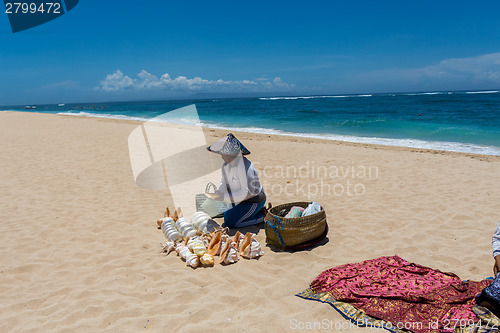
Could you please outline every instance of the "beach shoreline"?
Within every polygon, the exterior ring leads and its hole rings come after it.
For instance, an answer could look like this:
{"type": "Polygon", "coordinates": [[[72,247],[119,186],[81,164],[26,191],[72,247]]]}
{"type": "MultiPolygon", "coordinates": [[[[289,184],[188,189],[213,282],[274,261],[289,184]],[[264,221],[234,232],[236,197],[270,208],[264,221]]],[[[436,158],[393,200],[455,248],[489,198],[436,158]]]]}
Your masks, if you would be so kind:
{"type": "MultiPolygon", "coordinates": [[[[213,123],[213,121],[204,121],[199,124],[195,125],[192,119],[188,120],[180,118],[181,119],[172,119],[168,121],[173,124],[184,124],[188,126],[199,126],[217,130],[259,134],[316,139],[354,143],[388,146],[440,151],[447,151],[480,155],[500,156],[500,148],[498,144],[494,145],[488,145],[473,143],[475,141],[450,141],[434,139],[429,140],[422,138],[408,137],[394,136],[377,136],[350,134],[341,134],[343,130],[338,128],[332,132],[317,132],[289,131],[276,128],[269,124],[263,127],[255,127],[255,125],[241,126],[230,126],[223,123],[213,123]]],[[[54,110],[46,112],[36,111],[38,113],[46,113],[71,116],[121,120],[147,122],[165,121],[163,117],[168,111],[162,115],[152,118],[148,115],[139,116],[125,115],[128,111],[120,110],[124,114],[119,113],[117,114],[99,113],[80,111],[77,113],[72,109],[68,111],[55,112],[54,110]]],[[[446,131],[452,125],[446,125],[442,124],[442,128],[435,129],[435,131],[446,131]]],[[[7,112],[27,112],[22,110],[3,110],[7,112]]],[[[390,125],[383,125],[388,126],[387,130],[390,130],[390,125]]],[[[385,118],[380,118],[380,122],[385,118]]],[[[205,113],[204,117],[208,117],[205,113]]]]}
{"type": "MultiPolygon", "coordinates": [[[[134,331],[140,330],[192,332],[214,327],[224,331],[295,331],[290,323],[331,321],[343,323],[345,319],[328,305],[304,300],[293,295],[301,291],[321,272],[337,265],[397,254],[408,261],[455,273],[463,279],[479,280],[492,275],[491,236],[500,217],[500,156],[335,141],[322,139],[239,132],[233,132],[252,153],[249,158],[256,165],[268,198],[273,204],[298,201],[317,201],[325,209],[330,230],[327,241],[312,250],[293,253],[274,251],[265,245],[265,230],[258,230],[257,240],[262,244],[265,255],[259,260],[242,260],[234,265],[192,270],[172,254],[168,256],[158,253],[164,237],[156,227],[156,219],[162,216],[164,208],[173,204],[168,191],[143,189],[136,185],[130,163],[127,137],[142,122],[137,121],[24,112],[0,112],[3,159],[0,169],[4,187],[0,229],[1,277],[1,331],[73,330],[134,331]]],[[[222,138],[228,131],[203,127],[208,144],[222,138]]],[[[358,328],[352,332],[380,332],[371,328],[358,328]]]]}
{"type": "MultiPolygon", "coordinates": [[[[264,133],[254,132],[240,128],[210,127],[204,125],[200,125],[206,131],[214,130],[218,133],[226,133],[229,131],[243,135],[247,134],[275,138],[283,137],[285,141],[287,137],[291,140],[301,139],[306,140],[312,140],[312,142],[333,142],[337,144],[350,145],[357,147],[371,147],[375,149],[391,149],[414,152],[438,154],[456,154],[473,158],[486,158],[488,161],[490,156],[493,159],[500,158],[500,155],[493,155],[485,153],[475,153],[438,149],[413,147],[388,144],[368,143],[352,141],[346,141],[335,139],[319,137],[313,137],[305,136],[300,133],[264,133]]],[[[110,118],[99,115],[91,115],[93,114],[84,115],[65,113],[50,113],[28,112],[12,110],[2,110],[0,112],[11,113],[21,113],[30,114],[34,113],[39,114],[50,114],[59,116],[79,118],[93,118],[111,121],[122,122],[138,125],[142,123],[148,122],[148,119],[143,119],[139,120],[131,119],[110,118]]],[[[164,123],[168,126],[171,125],[175,126],[179,125],[188,128],[199,127],[195,125],[164,123]]]]}

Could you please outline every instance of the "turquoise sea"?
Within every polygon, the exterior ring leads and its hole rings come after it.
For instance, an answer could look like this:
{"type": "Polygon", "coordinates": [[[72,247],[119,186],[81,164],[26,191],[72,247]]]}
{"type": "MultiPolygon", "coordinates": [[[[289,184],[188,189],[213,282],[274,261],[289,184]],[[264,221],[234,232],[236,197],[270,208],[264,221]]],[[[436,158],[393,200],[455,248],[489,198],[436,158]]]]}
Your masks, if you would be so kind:
{"type": "MultiPolygon", "coordinates": [[[[196,105],[201,123],[205,126],[254,132],[322,138],[355,142],[371,143],[495,155],[500,155],[500,90],[491,91],[469,91],[348,95],[308,96],[279,96],[273,97],[206,99],[78,104],[52,105],[37,105],[35,109],[26,109],[25,105],[0,107],[3,110],[27,111],[141,120],[147,120],[169,111],[192,104],[196,105]]],[[[176,122],[192,124],[194,120],[178,118],[176,122]]]]}

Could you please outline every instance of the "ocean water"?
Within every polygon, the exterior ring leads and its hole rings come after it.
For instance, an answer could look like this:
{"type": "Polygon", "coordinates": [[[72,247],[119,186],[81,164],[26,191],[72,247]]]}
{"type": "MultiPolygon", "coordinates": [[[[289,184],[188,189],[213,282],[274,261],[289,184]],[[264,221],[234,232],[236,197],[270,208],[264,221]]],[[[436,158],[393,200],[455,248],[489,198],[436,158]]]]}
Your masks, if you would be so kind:
{"type": "MultiPolygon", "coordinates": [[[[27,109],[23,106],[2,108],[1,109],[140,120],[147,120],[169,111],[192,104],[196,104],[201,124],[210,127],[253,132],[321,138],[354,142],[370,143],[494,155],[500,155],[500,91],[441,92],[385,94],[345,95],[278,97],[210,99],[167,101],[121,102],[89,104],[37,105],[37,109],[27,109]]],[[[192,119],[180,119],[176,122],[194,124],[192,119]]]]}

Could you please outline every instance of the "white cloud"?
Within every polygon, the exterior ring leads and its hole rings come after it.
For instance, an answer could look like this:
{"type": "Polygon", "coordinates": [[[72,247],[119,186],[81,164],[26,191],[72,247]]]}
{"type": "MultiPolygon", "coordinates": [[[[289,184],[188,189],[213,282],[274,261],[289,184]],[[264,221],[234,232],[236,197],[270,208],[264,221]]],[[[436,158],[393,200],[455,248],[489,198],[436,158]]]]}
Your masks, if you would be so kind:
{"type": "Polygon", "coordinates": [[[115,72],[106,76],[105,79],[100,82],[102,89],[106,91],[117,91],[127,89],[133,87],[136,81],[125,75],[119,70],[116,70],[115,72]]]}
{"type": "Polygon", "coordinates": [[[399,69],[391,69],[375,71],[358,75],[355,79],[364,82],[372,84],[377,81],[386,85],[396,83],[411,85],[409,84],[436,85],[464,86],[496,86],[500,85],[500,53],[491,53],[473,57],[445,59],[436,64],[431,65],[419,68],[399,69]]]}
{"type": "Polygon", "coordinates": [[[158,77],[150,73],[143,69],[137,75],[138,79],[133,79],[118,70],[111,74],[108,74],[100,83],[99,88],[107,92],[122,91],[127,89],[140,90],[160,90],[183,91],[236,91],[240,92],[279,91],[287,91],[292,89],[295,85],[287,83],[276,77],[272,81],[255,79],[253,80],[226,81],[221,79],[215,80],[208,80],[200,77],[188,78],[185,76],[179,76],[175,78],[171,78],[168,72],[158,77]]]}

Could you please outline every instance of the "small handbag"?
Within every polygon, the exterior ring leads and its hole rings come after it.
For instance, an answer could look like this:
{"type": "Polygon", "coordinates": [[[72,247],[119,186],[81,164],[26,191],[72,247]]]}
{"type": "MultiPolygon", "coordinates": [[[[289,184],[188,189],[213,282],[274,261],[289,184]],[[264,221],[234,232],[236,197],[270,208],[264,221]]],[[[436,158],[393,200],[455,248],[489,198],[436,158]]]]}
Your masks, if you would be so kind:
{"type": "MultiPolygon", "coordinates": [[[[204,194],[196,194],[195,198],[196,204],[196,211],[202,211],[208,214],[210,217],[215,218],[223,217],[224,212],[226,209],[226,205],[224,202],[215,200],[210,198],[204,194]]],[[[205,193],[215,193],[217,189],[216,185],[210,182],[206,185],[205,193]],[[212,192],[209,191],[212,189],[212,192]]]]}

